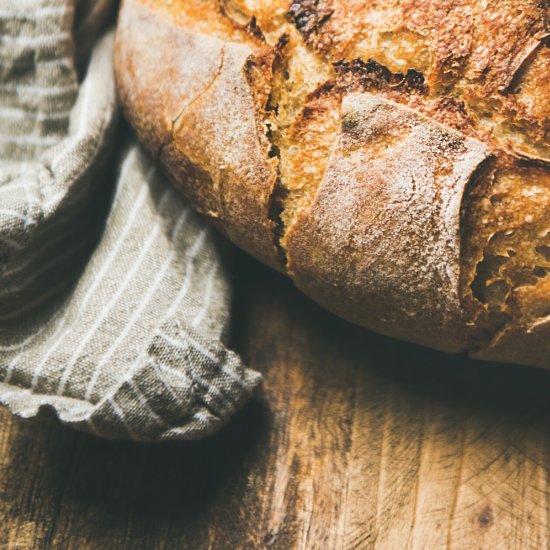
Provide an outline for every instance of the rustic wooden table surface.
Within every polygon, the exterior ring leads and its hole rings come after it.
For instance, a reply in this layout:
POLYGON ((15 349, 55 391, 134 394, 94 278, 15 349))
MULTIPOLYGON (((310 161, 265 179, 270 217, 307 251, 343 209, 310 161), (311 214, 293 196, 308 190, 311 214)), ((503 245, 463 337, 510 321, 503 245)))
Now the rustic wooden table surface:
POLYGON ((550 446, 549 442, 550 372, 469 361, 461 357, 451 357, 370 334, 329 315, 295 290, 289 282, 244 256, 239 259, 233 345, 250 365, 266 375, 262 391, 221 433, 203 442, 155 445, 103 441, 62 427, 53 418, 23 423, 0 410, 0 548, 120 549, 241 548, 398 549, 402 548, 521 549, 548 547, 550 446))

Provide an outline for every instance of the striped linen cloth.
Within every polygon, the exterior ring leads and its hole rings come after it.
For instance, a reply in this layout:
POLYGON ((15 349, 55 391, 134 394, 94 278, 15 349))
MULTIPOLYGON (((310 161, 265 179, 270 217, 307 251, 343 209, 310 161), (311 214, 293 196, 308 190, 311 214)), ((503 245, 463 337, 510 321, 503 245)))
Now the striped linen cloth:
POLYGON ((229 327, 229 247, 179 197, 119 119, 115 94, 112 63, 113 32, 105 29, 113 22, 115 3, 109 0, 0 0, 0 402, 16 415, 28 418, 50 410, 68 425, 106 437, 150 441, 199 438, 215 431, 246 401, 262 377, 243 366, 238 356, 224 347, 229 327))

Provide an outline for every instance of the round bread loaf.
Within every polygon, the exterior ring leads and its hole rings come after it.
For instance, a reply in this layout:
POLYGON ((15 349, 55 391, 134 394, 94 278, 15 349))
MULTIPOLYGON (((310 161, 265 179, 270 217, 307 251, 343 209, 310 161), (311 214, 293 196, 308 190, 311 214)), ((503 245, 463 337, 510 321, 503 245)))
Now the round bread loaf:
POLYGON ((194 206, 242 249, 289 276, 307 295, 338 315, 378 332, 448 352, 467 352, 474 357, 550 368, 550 50, 548 46, 548 2, 537 0, 215 0, 123 0, 119 17, 115 53, 117 85, 124 111, 140 139, 194 206))

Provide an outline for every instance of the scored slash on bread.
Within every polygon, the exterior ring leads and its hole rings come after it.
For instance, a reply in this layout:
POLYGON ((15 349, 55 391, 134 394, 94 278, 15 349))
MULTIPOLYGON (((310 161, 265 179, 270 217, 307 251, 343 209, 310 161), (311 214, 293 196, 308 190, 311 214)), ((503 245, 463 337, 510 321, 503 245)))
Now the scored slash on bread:
POLYGON ((489 149, 480 142, 428 119, 411 109, 375 95, 355 93, 343 98, 341 128, 321 185, 311 207, 300 213, 287 238, 289 270, 297 285, 312 297, 321 297, 322 303, 339 314, 382 333, 449 351, 462 351, 470 342, 460 297, 460 215, 463 193, 472 175, 490 154, 489 149))
POLYGON ((550 55, 546 42, 548 8, 534 0, 456 0, 418 1, 241 0, 123 0, 119 16, 115 53, 116 82, 124 111, 142 141, 193 205, 242 249, 289 276, 309 296, 342 317, 382 333, 449 352, 467 351, 479 358, 550 368, 550 171, 549 167, 550 55))

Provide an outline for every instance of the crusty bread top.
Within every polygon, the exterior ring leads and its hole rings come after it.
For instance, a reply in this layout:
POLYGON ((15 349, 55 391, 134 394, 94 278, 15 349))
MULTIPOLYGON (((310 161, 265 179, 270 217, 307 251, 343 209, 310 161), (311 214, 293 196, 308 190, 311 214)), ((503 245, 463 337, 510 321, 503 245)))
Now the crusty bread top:
POLYGON ((124 0, 121 11, 116 50, 116 73, 123 106, 136 130, 191 201, 239 245, 273 267, 288 272, 307 293, 341 315, 379 331, 450 351, 469 348, 482 357, 550 367, 550 141, 550 51, 548 47, 548 3, 537 0, 338 0, 124 0), (369 119, 375 112, 384 112, 391 127, 416 128, 415 132, 386 134, 369 119), (348 121, 359 121, 352 132, 348 121))

